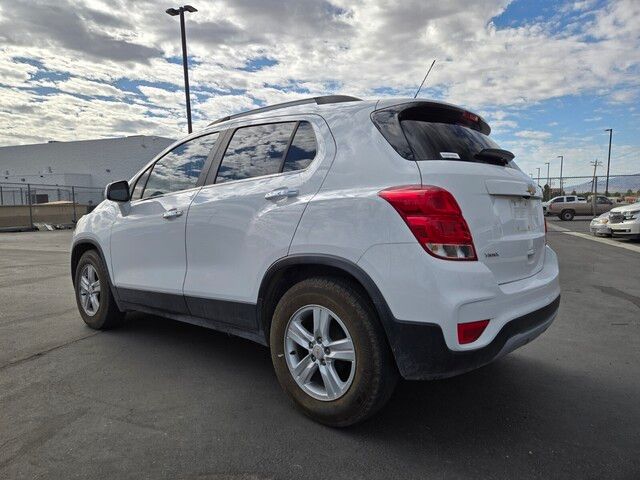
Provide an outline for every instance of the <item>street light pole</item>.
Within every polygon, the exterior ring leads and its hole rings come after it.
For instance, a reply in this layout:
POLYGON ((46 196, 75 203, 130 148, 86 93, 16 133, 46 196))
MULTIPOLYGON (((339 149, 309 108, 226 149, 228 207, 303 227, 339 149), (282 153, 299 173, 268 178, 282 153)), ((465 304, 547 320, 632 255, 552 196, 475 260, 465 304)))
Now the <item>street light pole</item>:
POLYGON ((178 8, 170 8, 166 10, 166 13, 172 16, 178 16, 179 14, 180 20, 181 35, 183 64, 185 89, 186 105, 188 129, 188 133, 192 133, 192 124, 191 111, 190 94, 188 72, 188 62, 186 40, 184 13, 185 11, 193 13, 198 11, 197 9, 189 5, 185 5, 178 8))
POLYGON ((536 167, 537 169, 537 184, 540 185, 540 169, 541 171, 540 167, 536 167))
POLYGON ((564 195, 563 188, 563 155, 559 155, 558 158, 560 158, 561 162, 560 171, 560 195, 564 195))
POLYGON ((611 153, 612 139, 612 135, 613 129, 606 129, 605 132, 609 132, 609 140, 608 157, 607 166, 606 181, 605 192, 605 196, 609 196, 608 183, 609 185, 609 175, 610 165, 611 153))

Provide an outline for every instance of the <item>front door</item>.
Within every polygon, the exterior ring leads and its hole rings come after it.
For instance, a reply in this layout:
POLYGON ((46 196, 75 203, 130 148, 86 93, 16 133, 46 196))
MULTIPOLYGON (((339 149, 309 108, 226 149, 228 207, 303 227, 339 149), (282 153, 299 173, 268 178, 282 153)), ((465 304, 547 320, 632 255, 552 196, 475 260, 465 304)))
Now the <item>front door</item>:
POLYGON ((114 283, 122 300, 129 303, 168 310, 179 313, 186 313, 182 293, 182 288, 186 271, 185 227, 190 205, 198 191, 197 182, 219 135, 215 133, 192 139, 179 145, 163 156, 141 175, 133 189, 133 197, 131 201, 120 206, 120 211, 112 228, 111 239, 111 254, 114 283))

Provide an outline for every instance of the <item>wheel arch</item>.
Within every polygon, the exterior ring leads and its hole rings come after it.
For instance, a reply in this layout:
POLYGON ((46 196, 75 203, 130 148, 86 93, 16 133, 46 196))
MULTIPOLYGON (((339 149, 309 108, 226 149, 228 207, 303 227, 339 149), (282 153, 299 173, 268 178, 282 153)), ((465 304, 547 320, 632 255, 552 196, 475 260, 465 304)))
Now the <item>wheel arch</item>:
POLYGON ((274 263, 266 272, 261 283, 258 296, 257 313, 259 326, 263 331, 268 346, 269 340, 271 320, 277 303, 283 294, 292 286, 303 279, 315 276, 335 276, 351 280, 371 302, 388 337, 393 330, 391 324, 393 317, 389 308, 379 289, 368 274, 360 267, 351 261, 331 255, 307 255, 303 254, 285 257, 274 263))

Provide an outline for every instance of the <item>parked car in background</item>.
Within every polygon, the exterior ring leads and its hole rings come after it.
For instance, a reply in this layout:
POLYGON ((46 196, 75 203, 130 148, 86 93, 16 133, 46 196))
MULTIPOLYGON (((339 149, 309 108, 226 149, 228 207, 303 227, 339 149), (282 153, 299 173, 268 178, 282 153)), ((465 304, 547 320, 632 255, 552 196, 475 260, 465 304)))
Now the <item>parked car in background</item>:
POLYGON ((590 232, 595 236, 611 236, 611 230, 609 226, 609 220, 610 212, 605 212, 592 220, 590 224, 590 232))
POLYGON ((563 203, 582 202, 586 202, 586 199, 583 197, 572 195, 567 196, 560 196, 554 197, 548 201, 542 203, 544 213, 546 214, 547 212, 548 205, 552 203, 563 203))
MULTIPOLYGON (((576 201, 571 202, 559 201, 549 203, 547 210, 547 215, 557 216, 564 221, 571 221, 576 216, 593 216, 593 211, 594 207, 590 201, 578 201, 576 196, 576 201)), ((615 204, 605 196, 598 196, 595 204, 596 215, 599 215, 608 211, 615 207, 615 204)))
POLYGON ((631 238, 640 238, 640 201, 632 204, 614 208, 611 210, 609 220, 609 226, 614 237, 631 238))
POLYGON ((329 426, 348 426, 370 417, 389 400, 399 375, 412 381, 450 377, 478 368, 524 345, 543 333, 555 318, 560 300, 557 256, 547 244, 540 189, 513 163, 513 154, 500 148, 489 135, 490 127, 480 116, 450 104, 412 99, 362 100, 336 96, 295 101, 226 117, 170 146, 129 180, 112 183, 106 188, 106 201, 78 222, 73 239, 71 266, 80 316, 93 329, 113 328, 127 311, 144 311, 234 334, 270 347, 272 364, 281 387, 305 414, 329 426))

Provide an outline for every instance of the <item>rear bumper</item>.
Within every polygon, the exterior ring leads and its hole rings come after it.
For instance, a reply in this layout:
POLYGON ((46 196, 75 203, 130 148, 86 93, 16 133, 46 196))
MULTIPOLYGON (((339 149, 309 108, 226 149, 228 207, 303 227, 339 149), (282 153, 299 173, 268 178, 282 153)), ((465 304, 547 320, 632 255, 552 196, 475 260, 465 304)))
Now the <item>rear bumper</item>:
POLYGON ((465 351, 452 351, 446 345, 442 330, 438 325, 422 325, 414 323, 395 322, 390 337, 397 364, 401 375, 407 380, 424 380, 450 377, 476 369, 493 361, 528 343, 543 333, 552 323, 557 313, 560 302, 560 295, 554 301, 539 309, 510 321, 500 330, 491 343, 477 350, 465 351))

